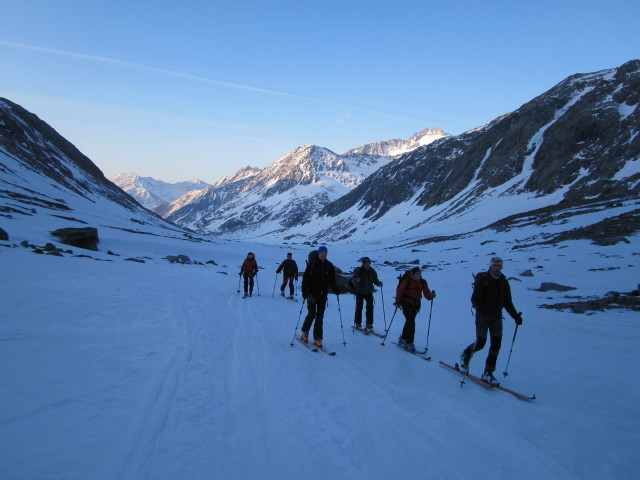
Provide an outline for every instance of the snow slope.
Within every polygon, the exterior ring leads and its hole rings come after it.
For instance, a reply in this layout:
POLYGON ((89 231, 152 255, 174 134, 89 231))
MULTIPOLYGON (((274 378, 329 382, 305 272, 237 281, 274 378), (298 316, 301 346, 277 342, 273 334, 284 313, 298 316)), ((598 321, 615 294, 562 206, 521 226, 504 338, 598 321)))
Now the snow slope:
MULTIPOLYGON (((433 305, 429 344, 434 361, 425 362, 375 338, 350 333, 354 304, 352 296, 331 297, 325 320, 325 344, 338 352, 334 358, 289 344, 304 305, 272 296, 276 268, 289 250, 302 267, 308 246, 286 245, 280 248, 220 241, 195 242, 108 229, 101 236, 100 252, 83 252, 103 260, 35 255, 29 249, 13 246, 22 240, 45 241, 25 224, 14 223, 10 242, 0 242, 2 317, 0 324, 0 479, 134 479, 385 479, 406 478, 631 479, 637 476, 640 386, 629 367, 639 363, 637 314, 613 310, 584 316, 541 309, 536 305, 563 300, 565 293, 530 291, 546 280, 578 287, 568 294, 586 296, 633 289, 637 283, 638 241, 601 248, 583 240, 514 250, 518 238, 535 235, 535 225, 499 235, 490 232, 410 250, 371 243, 329 245, 329 258, 344 270, 352 269, 363 252, 370 256, 385 286, 377 296, 375 327, 380 331, 391 321, 397 272, 382 261, 429 264, 425 277, 438 295, 433 305), (474 331, 469 302, 472 273, 483 270, 493 252, 503 255, 516 306, 524 314, 504 385, 539 398, 531 403, 469 383, 460 388, 457 375, 437 365, 438 360, 455 362, 462 348, 473 340, 474 331), (248 250, 254 251, 262 268, 254 297, 244 300, 237 294, 239 265, 248 250), (218 265, 171 265, 160 257, 181 253, 200 261, 215 260, 218 265), (146 264, 123 261, 126 256, 146 257, 146 264), (523 270, 532 269, 535 277, 520 277, 523 270), (110 249, 121 257, 105 255, 110 249)), ((426 301, 417 319, 416 345, 425 346, 430 306, 426 301)), ((514 325, 508 318, 497 372, 505 369, 514 325)), ((389 339, 396 339, 404 324, 399 313, 392 323, 389 339)), ((481 374, 486 348, 472 361, 472 372, 481 374)))

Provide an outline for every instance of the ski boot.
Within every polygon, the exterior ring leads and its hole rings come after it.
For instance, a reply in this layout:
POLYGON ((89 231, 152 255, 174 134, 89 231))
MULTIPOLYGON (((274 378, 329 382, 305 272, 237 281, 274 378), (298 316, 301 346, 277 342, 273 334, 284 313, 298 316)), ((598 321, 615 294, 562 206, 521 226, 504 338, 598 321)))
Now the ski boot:
POLYGON ((499 385, 499 381, 493 376, 493 372, 487 371, 485 371, 482 376, 481 379, 486 382, 492 385, 498 386, 499 385))
POLYGON ((281 290, 281 296, 284 297, 285 295, 284 290, 281 290))
POLYGON ((356 329, 361 330, 362 330, 362 325, 361 323, 357 323, 354 325, 356 329))
POLYGON ((460 366, 459 364, 460 369, 464 371, 468 371, 469 369, 469 364, 471 359, 473 355, 473 352, 469 353, 465 349, 460 356, 460 366))
POLYGON ((308 332, 303 332, 305 331, 301 332, 301 339, 303 343, 308 343, 308 339, 309 335, 308 332))
POLYGON ((404 347, 405 349, 406 350, 411 353, 415 353, 416 351, 416 349, 413 343, 406 343, 404 347))
POLYGON ((403 336, 400 336, 397 342, 398 346, 403 347, 405 346, 406 342, 402 337, 403 336))
POLYGON ((371 324, 367 324, 365 328, 365 330, 370 331, 368 332, 373 332, 373 325, 371 324))
POLYGON ((321 348, 322 346, 322 339, 314 339, 314 345, 321 348))

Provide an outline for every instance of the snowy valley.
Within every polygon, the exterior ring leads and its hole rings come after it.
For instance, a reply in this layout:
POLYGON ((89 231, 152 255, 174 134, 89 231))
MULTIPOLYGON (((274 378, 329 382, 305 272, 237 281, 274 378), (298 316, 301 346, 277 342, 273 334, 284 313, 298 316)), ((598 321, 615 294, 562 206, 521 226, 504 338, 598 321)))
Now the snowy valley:
MULTIPOLYGON (((486 478, 631 479, 637 475, 640 388, 631 371, 639 359, 638 286, 639 84, 640 61, 609 71, 572 77, 513 113, 457 137, 443 137, 396 158, 361 151, 339 155, 317 146, 301 147, 263 170, 248 170, 197 191, 171 215, 181 215, 190 230, 165 221, 110 183, 93 163, 36 116, 4 99, 0 100, 0 259, 3 273, 0 365, 0 478, 130 479, 388 479, 415 477, 438 479, 486 478), (297 283, 296 302, 279 297, 276 270, 289 251, 303 270, 309 250, 326 244, 330 260, 348 275, 367 254, 385 285, 375 293, 375 329, 390 334, 384 347, 379 338, 351 332, 355 303, 351 294, 329 297, 323 342, 336 356, 313 352, 292 341, 306 311, 297 283), (438 361, 456 363, 463 348, 474 340, 474 318, 470 303, 472 276, 486 269, 491 255, 503 256, 515 304, 525 320, 513 342, 515 323, 506 315, 504 338, 496 372, 504 386, 538 398, 526 402, 502 391, 485 389, 438 365, 438 361), (398 274, 416 264, 438 297, 431 303, 425 300, 417 319, 416 347, 429 346, 430 362, 394 347, 405 319, 392 307, 398 274), (64 244, 51 233, 59 228, 96 228, 99 241, 95 250, 64 244), (255 252, 260 269, 253 298, 241 298, 239 268, 248 252, 255 252), (183 264, 168 256, 188 256, 183 264), (599 109, 598 121, 585 123, 599 109)), ((487 347, 471 361, 471 373, 481 374, 487 347)))

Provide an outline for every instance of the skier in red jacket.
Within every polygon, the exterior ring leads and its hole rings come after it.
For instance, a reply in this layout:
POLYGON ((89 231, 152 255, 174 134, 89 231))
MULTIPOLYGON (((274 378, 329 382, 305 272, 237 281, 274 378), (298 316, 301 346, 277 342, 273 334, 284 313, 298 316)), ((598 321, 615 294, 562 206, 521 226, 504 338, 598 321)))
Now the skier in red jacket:
POLYGON ((430 290, 427 282, 422 277, 420 267, 414 267, 411 271, 407 273, 401 281, 396 294, 394 306, 401 308, 405 317, 405 323, 402 334, 399 339, 398 344, 413 353, 416 350, 414 345, 415 327, 415 319, 420 309, 422 296, 428 300, 432 300, 436 297, 436 292, 430 290))

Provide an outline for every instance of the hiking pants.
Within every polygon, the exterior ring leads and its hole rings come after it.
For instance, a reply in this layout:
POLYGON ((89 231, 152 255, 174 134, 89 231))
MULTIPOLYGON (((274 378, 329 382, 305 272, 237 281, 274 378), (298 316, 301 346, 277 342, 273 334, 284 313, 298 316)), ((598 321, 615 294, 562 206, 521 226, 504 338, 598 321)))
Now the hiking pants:
POLYGON ((287 282, 289 282, 290 295, 293 296, 294 292, 294 276, 284 276, 283 274, 283 282, 280 288, 280 292, 284 292, 287 282))
POLYGON ((373 311, 374 299, 372 293, 366 294, 356 293, 356 305, 354 323, 357 325, 361 325, 362 319, 363 304, 366 300, 366 325, 373 325, 373 311))
POLYGON ((465 353, 476 352, 481 350, 485 345, 489 333, 491 340, 488 354, 485 365, 485 372, 491 372, 495 371, 497 360, 501 346, 503 327, 501 316, 493 317, 481 314, 480 312, 476 312, 476 339, 475 343, 471 344, 465 349, 465 353))
POLYGON ((249 291, 249 293, 252 293, 254 286, 254 277, 252 274, 246 273, 244 275, 244 292, 246 295, 249 291))
POLYGON ((415 328, 415 319, 418 313, 418 309, 403 302, 402 309, 403 313, 405 317, 405 322, 402 333, 401 338, 405 340, 407 344, 414 344, 415 328))
POLYGON ((307 301, 308 313, 304 321, 302 328, 302 332, 309 332, 312 324, 314 324, 313 333, 314 340, 323 340, 323 319, 327 301, 327 297, 322 297, 312 302, 307 301))

